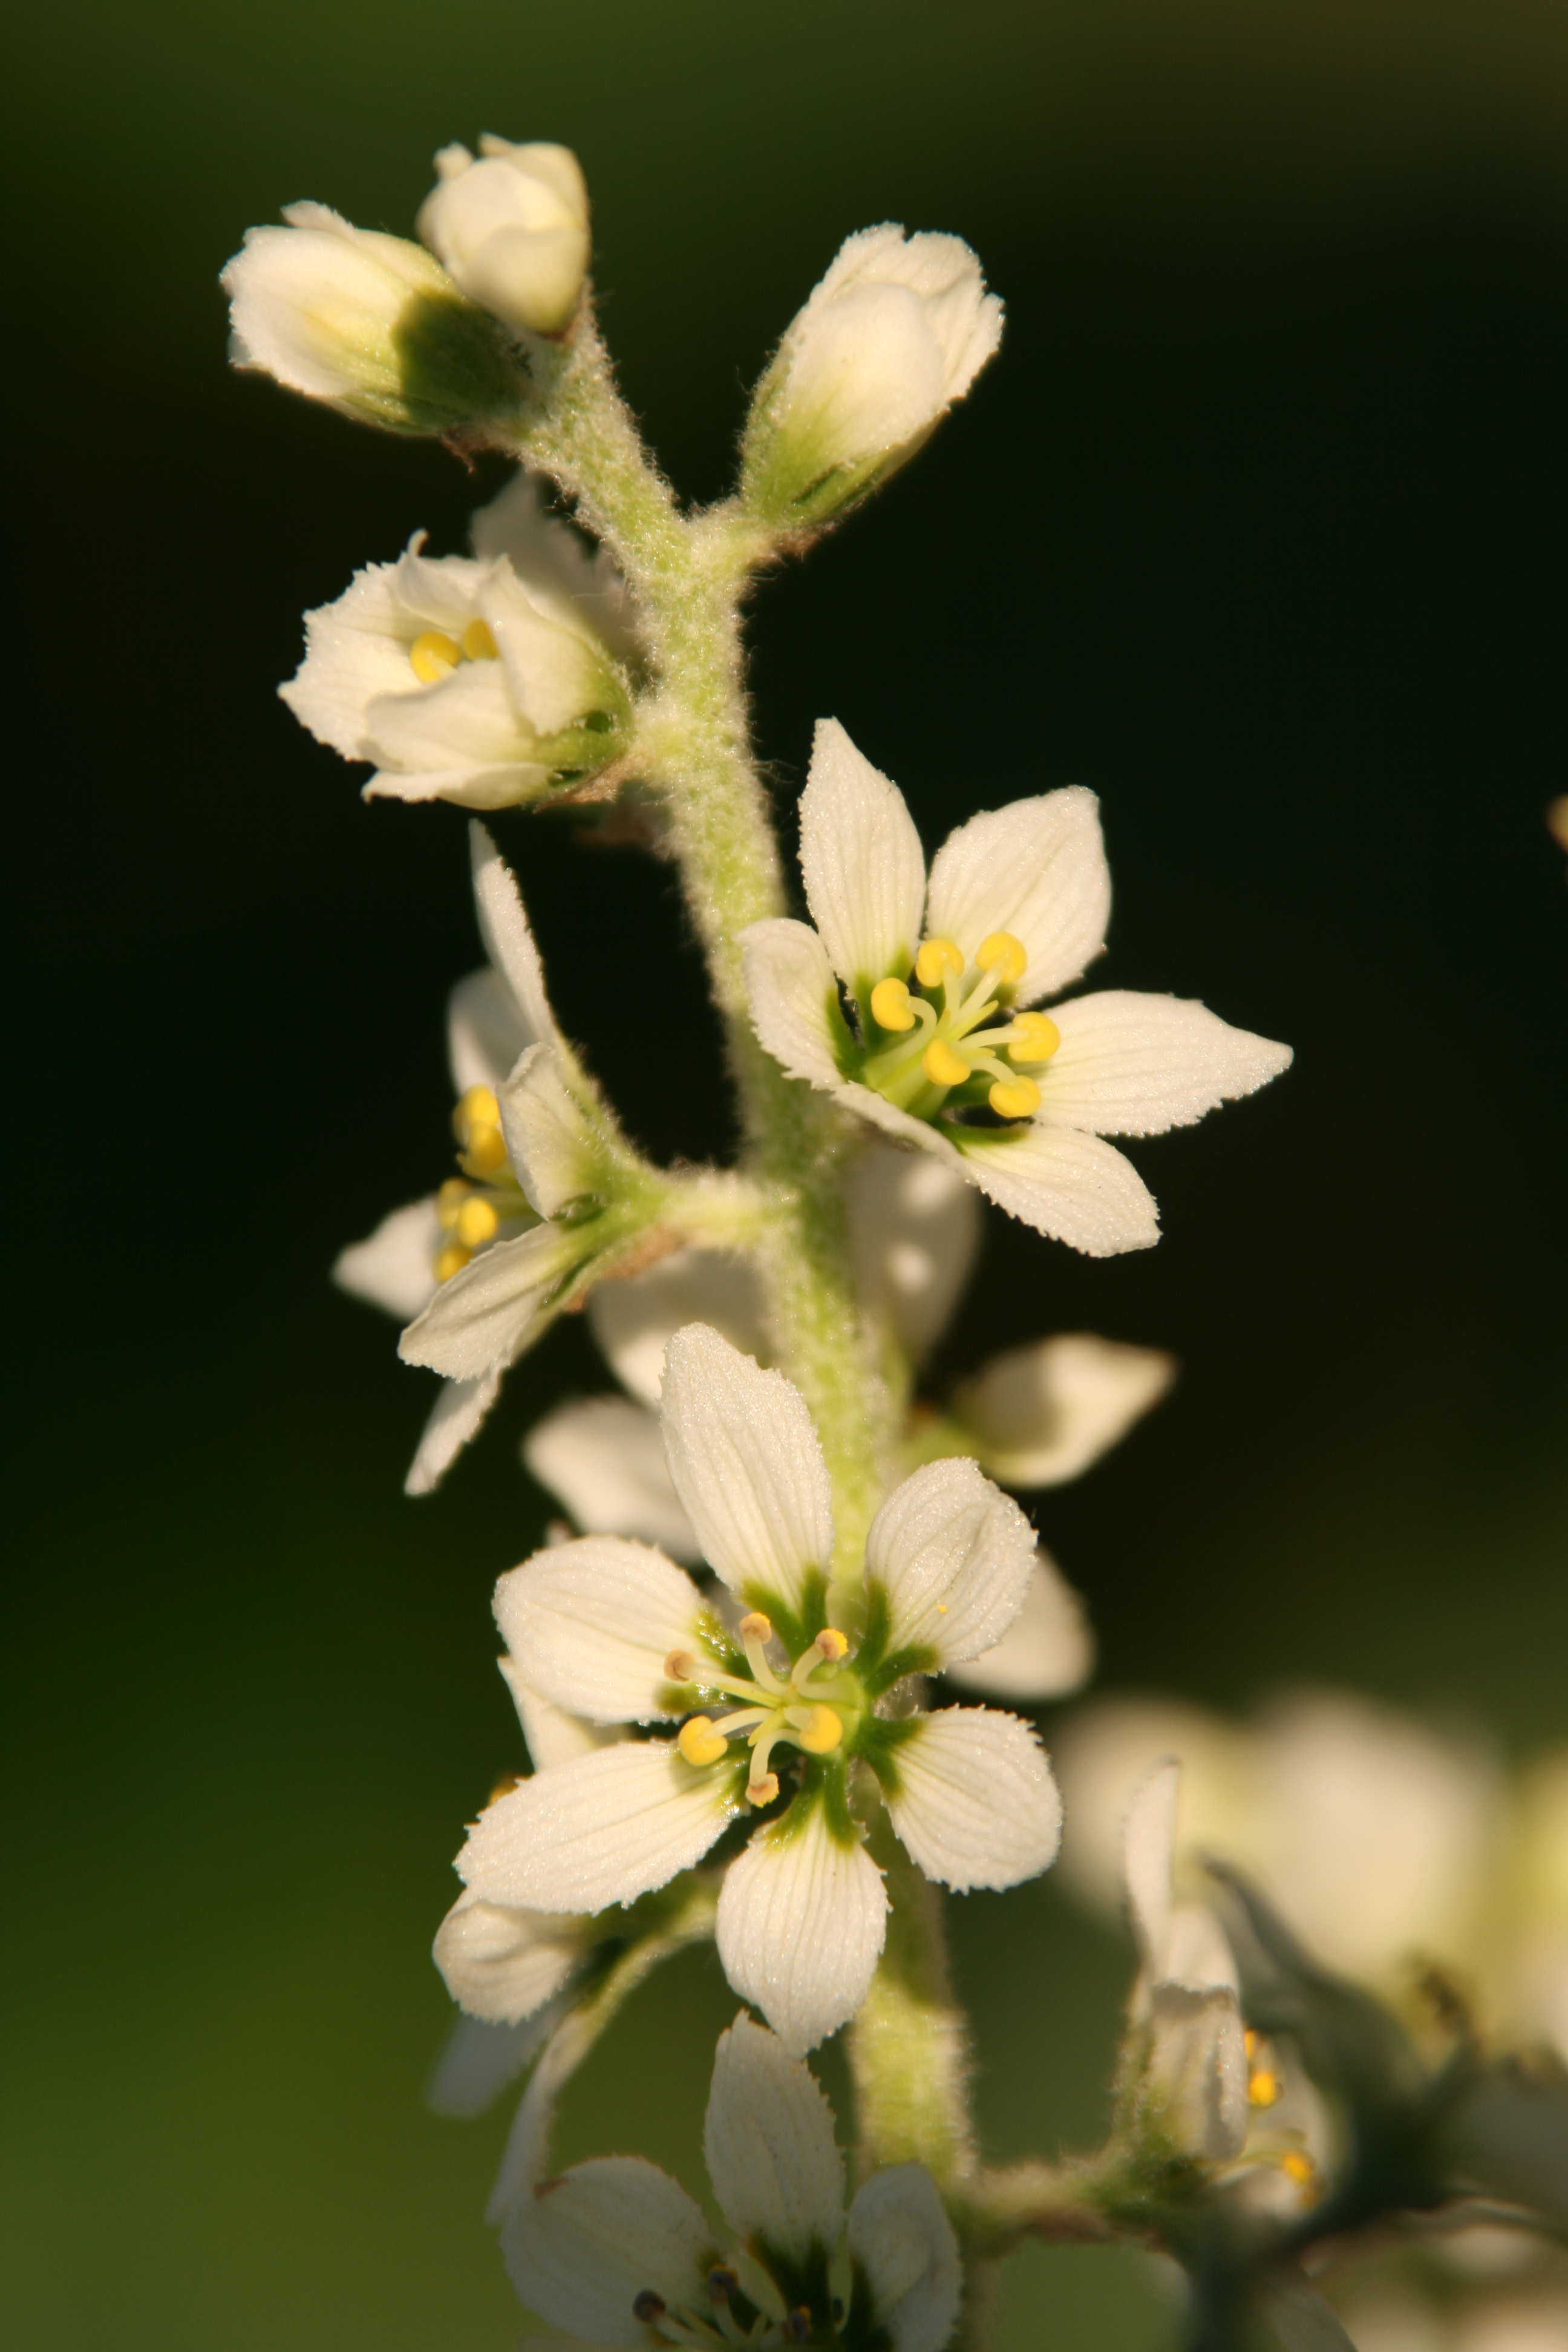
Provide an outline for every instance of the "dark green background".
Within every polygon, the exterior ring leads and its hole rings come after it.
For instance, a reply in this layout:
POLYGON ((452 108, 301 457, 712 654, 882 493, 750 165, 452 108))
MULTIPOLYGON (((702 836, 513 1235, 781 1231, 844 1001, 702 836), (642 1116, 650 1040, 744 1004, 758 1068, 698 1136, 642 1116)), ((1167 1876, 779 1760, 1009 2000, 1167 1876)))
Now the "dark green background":
MULTIPOLYGON (((1299 1048, 1296 1070, 1258 1101, 1136 1153, 1165 1211, 1158 1252, 1092 1266, 997 1223, 948 1371, 1002 1340, 1082 1326, 1175 1349, 1183 1384, 1121 1453, 1039 1515, 1100 1629, 1106 1686, 1172 1685, 1222 1702, 1308 1674, 1471 1715, 1519 1746, 1568 1731, 1563 1113, 1568 894, 1541 811, 1563 789, 1568 25, 1561 5, 1184 4, 584 7, 155 5, 34 12, 10 39, 10 540, 16 556, 9 691, 14 1517, 1 1725, 7 1755, 3 2334, 28 2352, 417 2352, 508 2346, 517 2315, 479 2216, 505 2117, 456 2126, 419 2105, 447 2010, 426 1954, 462 1822, 521 1749, 493 1658, 488 1591, 541 1527, 515 1441, 551 1396, 600 1379, 575 1328, 514 1374, 493 1429, 432 1503, 397 1492, 429 1392, 374 1316, 325 1286, 333 1249, 445 1171, 442 992, 476 960, 458 813, 357 804, 354 776, 297 730, 271 690, 298 659, 300 614, 423 525, 456 551, 477 488, 441 451, 384 441, 226 372, 216 272, 246 227, 302 194, 405 230, 440 142, 486 129, 574 143, 595 190, 604 312, 633 400, 683 489, 719 491, 749 378, 844 233, 889 216, 970 236, 1010 309, 1003 359, 903 482, 756 606, 760 734, 787 812, 816 715, 832 711, 905 787, 930 842, 975 806, 1071 779, 1100 790, 1119 893, 1105 982, 1187 992, 1299 1048)), ((566 1014, 649 1145, 701 1153, 725 1141, 713 1042, 664 873, 517 817, 504 823, 566 1014)), ((1046 1885, 954 1906, 960 1971, 980 2013, 981 2106, 998 2150, 1089 2136, 1125 1958, 1046 1885)), ((708 1957, 643 1995, 589 2068, 561 2136, 565 2155, 618 2143, 690 2167, 710 2043, 731 2001, 708 1957)), ((1057 2348, 1160 2342, 1161 2304, 1128 2257, 1040 2256, 1007 2340, 1057 2348)))

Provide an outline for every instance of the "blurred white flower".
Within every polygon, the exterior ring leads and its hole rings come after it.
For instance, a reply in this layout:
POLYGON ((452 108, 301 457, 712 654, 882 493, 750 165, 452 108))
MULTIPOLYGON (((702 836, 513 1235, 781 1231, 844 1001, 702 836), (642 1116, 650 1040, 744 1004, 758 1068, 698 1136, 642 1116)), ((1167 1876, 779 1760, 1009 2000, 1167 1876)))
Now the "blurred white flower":
POLYGON ((1089 1467, 1166 1393, 1176 1373, 1173 1360, 1160 1351, 1108 1340, 1090 1334, 1072 1334, 1035 1341, 1000 1353, 958 1387, 949 1409, 952 1420, 973 1437, 975 1456, 999 1483, 1014 1488, 1037 1489, 1070 1481, 1089 1467))
POLYGON ((591 252, 587 189, 580 165, 572 150, 547 142, 511 143, 488 134, 480 138, 479 161, 461 144, 448 145, 435 156, 438 183, 419 210, 417 231, 466 296, 516 331, 552 335, 569 325, 580 298, 591 252))
POLYGON ((1167 1759, 1134 1791, 1122 1825, 1123 1874, 1130 1917, 1142 1964, 1133 1999, 1133 2020, 1147 2035, 1144 2085, 1162 2126, 1185 2153, 1218 2163, 1237 2157, 1246 2143, 1249 2120, 1248 2071, 1235 1962, 1219 1920, 1205 1905, 1173 1902, 1172 1878, 1182 1774, 1180 1763, 1167 1759))

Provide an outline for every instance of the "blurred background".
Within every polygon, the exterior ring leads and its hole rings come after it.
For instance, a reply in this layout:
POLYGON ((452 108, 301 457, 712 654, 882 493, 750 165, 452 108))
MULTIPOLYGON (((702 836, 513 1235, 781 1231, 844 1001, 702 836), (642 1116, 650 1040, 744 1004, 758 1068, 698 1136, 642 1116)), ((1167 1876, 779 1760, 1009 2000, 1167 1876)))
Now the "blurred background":
MULTIPOLYGON (((981 1283, 939 1370, 1055 1328, 1168 1347, 1184 1368, 1173 1398, 1085 1481, 1040 1500, 1041 1532, 1093 1609, 1106 1689, 1170 1688, 1227 1706, 1286 1679, 1326 1679, 1432 1710, 1522 1751, 1568 1731, 1568 1301, 1564 1272, 1568 890, 1542 814, 1565 774, 1568 18, 1556 0, 799 0, 788 9, 337 0, 148 0, 139 8, 34 9, 11 33, 13 516, 26 659, 13 676, 10 1093, 18 1118, 12 1297, 21 1296, 4 1676, 7 1906, 0 2330, 29 2352, 503 2350, 521 2324, 481 2213, 509 2112, 459 2126, 421 2105, 449 2011, 428 1957, 462 1823, 522 1756, 488 1613, 492 1580, 538 1540, 546 1507, 517 1464, 520 1434, 558 1394, 607 1385, 576 1325, 524 1362, 482 1441, 432 1501, 399 1494, 432 1384, 395 1362, 392 1328, 327 1286, 334 1251, 448 1170, 443 994, 477 961, 459 813, 357 803, 359 777, 299 730, 273 693, 299 660, 301 614, 424 527, 450 553, 492 479, 227 373, 217 272, 247 227, 303 195, 406 234, 439 143, 488 130, 575 145, 593 186, 604 319, 630 397, 682 491, 721 492, 750 380, 845 233, 887 217, 968 236, 1009 307, 1003 359, 896 488, 755 604, 759 730, 787 819, 817 715, 832 712, 904 787, 930 845, 977 805, 1073 780, 1099 790, 1118 892, 1104 984, 1175 990, 1298 1048, 1289 1078, 1197 1131, 1132 1148, 1165 1215, 1157 1252, 1094 1265, 994 1221, 981 1283)), ((715 1042, 665 871, 518 814, 502 821, 564 1013, 643 1140, 662 1153, 726 1149, 715 1042)), ((960 1980, 979 2012, 981 2112, 998 2154, 1090 2140, 1129 1955, 1045 1884, 952 1905, 960 1980)), ((622 2145, 694 2168, 710 2051, 734 2005, 710 1954, 682 1960, 636 2001, 581 2078, 561 2153, 622 2145)), ((1017 2266, 1005 2342, 1130 2351, 1164 2340, 1166 2315, 1135 2257, 1054 2252, 1017 2266)))

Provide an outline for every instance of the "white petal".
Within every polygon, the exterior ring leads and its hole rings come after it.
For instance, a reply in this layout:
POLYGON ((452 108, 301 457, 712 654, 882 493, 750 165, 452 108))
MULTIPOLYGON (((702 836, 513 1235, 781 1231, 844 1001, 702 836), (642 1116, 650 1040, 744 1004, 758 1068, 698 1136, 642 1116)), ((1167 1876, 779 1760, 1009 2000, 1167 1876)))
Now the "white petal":
MULTIPOLYGON (((1256 2296, 1258 2312, 1275 2334, 1284 2352, 1357 2352, 1354 2341, 1327 2298, 1304 2277, 1276 2275, 1256 2296)), ((1568 2305, 1559 2305, 1555 2317, 1548 2315, 1542 2333, 1517 2336, 1505 2319, 1503 2335, 1494 2334, 1483 2318, 1481 2337, 1468 2339, 1468 2352, 1559 2352, 1562 2327, 1568 2325, 1568 2305)), ((1415 2322, 1419 2334, 1408 2338, 1402 2324, 1407 2307, 1402 2297, 1395 2305, 1398 2345, 1407 2352, 1424 2352, 1436 2338, 1429 2336, 1418 2312, 1415 2322)), ((1388 2352, 1394 2352, 1394 2338, 1389 2338, 1388 2352)), ((1362 2336, 1363 2345, 1370 2345, 1371 2337, 1362 2336)))
POLYGON ((1155 1985, 1151 1999, 1149 2076, 1165 2111, 1165 2125, 1182 2148, 1208 2161, 1224 2161, 1238 2154, 1246 2139, 1248 2122, 1247 2070, 1242 2025, 1235 1994, 1224 1988, 1195 1989, 1173 1982, 1155 1985))
POLYGON ((799 2057, 854 2016, 868 1993, 883 1945, 888 1906, 880 1874, 860 1844, 841 1845, 831 1833, 819 1804, 798 1828, 787 1812, 778 1825, 760 1831, 728 1871, 719 1902, 716 1930, 719 1954, 731 1985, 763 2011, 787 2052, 799 2057))
POLYGON ((547 1700, 529 1687, 510 1657, 498 1660, 498 1667, 508 1686, 517 1710, 535 1774, 591 1754, 626 1737, 621 1727, 594 1725, 547 1700))
POLYGON ((560 2018, 562 2003, 552 2001, 515 2025, 498 2025, 471 2015, 460 2016, 435 2068, 426 2094, 426 2104, 437 2114, 467 2118, 481 2114, 535 2056, 560 2018))
POLYGON ((534 477, 520 472, 489 504, 472 517, 471 538, 476 556, 484 560, 504 555, 530 593, 570 611, 621 660, 631 658, 637 649, 634 618, 626 588, 606 550, 591 548, 577 529, 549 511, 543 485, 534 477))
POLYGON ((536 1041, 528 1034, 515 999, 500 975, 489 966, 457 983, 448 999, 447 1024, 448 1063, 455 1092, 460 1096, 470 1087, 481 1084, 498 1091, 528 1045, 536 1041))
POLYGON ((477 1433, 498 1396, 504 1367, 495 1366, 476 1379, 445 1381, 428 1417, 405 1481, 405 1493, 417 1497, 433 1491, 458 1455, 477 1433))
POLYGON ((512 700, 531 729, 546 737, 565 728, 604 703, 613 689, 604 654, 577 615, 532 593, 503 562, 480 593, 480 614, 491 628, 512 700))
POLYGON ((493 1600, 497 1623, 523 1680, 556 1705, 595 1722, 647 1721, 677 1712, 660 1702, 668 1682, 664 1662, 672 1650, 700 1651, 700 1596, 686 1574, 647 1546, 611 1536, 591 1536, 547 1549, 499 1579, 493 1600))
POLYGON ((1106 1256, 1152 1245, 1159 1239, 1157 1206, 1139 1175, 1121 1154, 1095 1137, 1068 1129, 1051 1130, 1033 1122, 1007 1131, 958 1129, 964 1160, 979 1188, 1007 1213, 1038 1231, 1091 1256, 1106 1256))
POLYGON ((834 1052, 835 1019, 840 1017, 837 982, 826 947, 815 930, 791 919, 773 918, 751 924, 740 935, 743 975, 754 1027, 760 1042, 791 1076, 832 1092, 843 1085, 834 1052))
POLYGON ((694 1248, 675 1252, 636 1276, 598 1284, 589 1297, 587 1313, 594 1335, 616 1375, 634 1397, 651 1406, 658 1403, 668 1343, 677 1330, 690 1323, 707 1323, 742 1351, 762 1360, 766 1345, 763 1300, 759 1278, 751 1259, 723 1251, 694 1248))
POLYGON ((527 1047, 497 1096, 508 1154, 529 1203, 542 1218, 552 1218, 569 1204, 592 1193, 601 1179, 593 1130, 563 1081, 559 1060, 546 1044, 527 1047))
POLYGON ((1078 1333, 1034 1342, 992 1358, 953 1397, 952 1416, 973 1435, 977 1455, 990 1474, 1006 1486, 1027 1488, 1056 1485, 1076 1476, 1112 1445, 1166 1392, 1176 1372, 1173 1358, 1157 1351, 1078 1333))
POLYGON ((474 811, 488 813, 524 803, 540 796, 551 782, 551 771, 544 766, 517 757, 502 764, 463 764, 415 771, 381 766, 362 789, 364 800, 389 797, 415 804, 439 800, 474 811))
POLYGON ((843 2161, 836 2143, 833 2114, 825 2095, 803 2060, 790 2056, 775 2035, 742 2012, 718 2043, 705 2127, 705 2157, 718 2202, 731 2228, 744 2242, 757 2241, 795 2264, 805 2264, 815 2248, 832 2252, 843 2225, 843 2161))
POLYGON ((932 2179, 922 2165, 910 2163, 880 2170, 863 2185, 851 2205, 847 2234, 849 2253, 865 2276, 874 2325, 888 2331, 893 2352, 943 2352, 956 2325, 962 2292, 962 2270, 955 2234, 932 2179))
POLYGON ((613 2157, 588 2160, 521 2191, 501 2223, 501 2245, 510 2277, 525 2307, 588 2345, 646 2352, 650 2330, 633 2310, 637 2297, 649 2290, 677 2307, 706 2305, 705 2275, 713 2253, 712 2233, 694 2200, 661 2170, 638 2157, 613 2157))
POLYGON ((1042 1101, 1036 1118, 1041 1126, 1076 1128, 1100 1134, 1157 1134, 1197 1120, 1222 1103, 1249 1094, 1282 1072, 1293 1059, 1290 1047, 1230 1027, 1197 1002, 1131 992, 1104 992, 1052 1008, 1062 1043, 1038 1078, 1042 1101))
POLYGON ((1008 931, 1022 941, 1028 961, 1016 994, 1017 1003, 1027 1005, 1071 982, 1102 950, 1111 893, 1094 793, 1081 787, 1069 787, 976 815, 946 840, 931 866, 927 912, 927 935, 951 938, 969 959, 992 931, 1008 931))
POLYGON ((1168 1759, 1154 1768, 1135 1791, 1128 1806, 1122 1823, 1123 1875, 1131 1927, 1145 1968, 1156 1978, 1164 1976, 1172 1909, 1172 1880, 1182 1774, 1179 1761, 1168 1759))
POLYGON ((455 1381, 473 1381, 494 1367, 507 1365, 536 1338, 581 1252, 578 1244, 547 1223, 515 1238, 492 1244, 439 1287, 427 1307, 402 1334, 398 1352, 405 1361, 427 1366, 455 1381))
POLYGON ((1239 1993, 1239 1975, 1232 1949, 1218 1917, 1207 1905, 1194 1903, 1178 1904, 1170 1912, 1162 1965, 1163 1979, 1201 1990, 1217 1987, 1239 1993))
POLYGON ((538 1424, 523 1442, 522 1455, 530 1474, 553 1496, 583 1531, 632 1537, 655 1544, 676 1559, 693 1561, 700 1556, 696 1538, 670 1479, 658 1418, 646 1407, 623 1397, 606 1396, 563 1404, 538 1424))
POLYGON ((541 2009, 563 1985, 586 1955, 587 1945, 581 1923, 569 1917, 498 1906, 467 1893, 451 1907, 435 1938, 434 1958, 452 1996, 469 2015, 500 2024, 516 2024, 541 2009))
MULTIPOLYGON (((464 662, 434 685, 414 684, 372 699, 365 709, 363 754, 391 776, 425 777, 454 770, 531 769, 535 732, 519 711, 500 663, 464 662)), ((528 787, 520 785, 509 797, 525 798, 528 787)))
POLYGON ((485 828, 476 823, 470 825, 470 848, 477 914, 487 955, 510 991, 530 1040, 553 1044, 565 1058, 565 1049, 548 1002, 541 961, 529 926, 516 882, 485 828))
POLYGON ((867 1582, 880 1586, 889 1597, 890 1651, 913 1647, 927 1651, 938 1664, 956 1664, 992 1648, 1017 1615, 1028 1586, 1036 1550, 1035 1532, 1019 1507, 986 1479, 973 1461, 953 1457, 925 1465, 901 1484, 879 1510, 867 1537, 867 1582))
POLYGON ((925 891, 925 860, 918 835, 900 791, 865 759, 838 722, 827 719, 816 725, 808 780, 800 802, 800 858, 811 915, 837 975, 865 1008, 874 984, 886 975, 908 975, 919 943, 925 891))
POLYGON ((416 1315, 427 1305, 437 1287, 433 1264, 444 1239, 432 1195, 390 1213, 365 1240, 342 1249, 333 1265, 331 1277, 340 1287, 405 1322, 416 1315))
POLYGON ((897 1787, 883 1789, 893 1827, 913 1859, 926 1874, 963 1893, 975 1887, 1005 1888, 1037 1874, 1054 1861, 1060 1840, 1061 1805, 1046 1753, 1030 1728, 1015 1717, 963 1706, 917 1718, 919 1730, 896 1750, 897 1787))
POLYGON ((1080 1598, 1063 1579, 1049 1556, 1037 1552, 1020 1612, 997 1646, 948 1671, 956 1684, 991 1696, 1024 1702, 1060 1696, 1080 1686, 1092 1670, 1096 1648, 1080 1598))
POLYGON ((731 1811, 722 1778, 688 1767, 672 1743, 626 1741, 536 1774, 492 1802, 471 1828, 457 1865, 467 1885, 490 1901, 535 1910, 596 1912, 613 1904, 628 1904, 694 1864, 720 1834, 731 1811))
POLYGON ((872 1142, 860 1154, 850 1177, 846 1201, 858 1285, 868 1312, 886 1318, 900 1346, 916 1360, 924 1355, 945 1328, 970 1275, 980 1241, 983 1213, 973 1185, 960 1169, 942 1164, 935 1156, 872 1142))
POLYGON ((809 1576, 826 1573, 833 1542, 830 1488, 822 1453, 803 1397, 780 1372, 763 1370, 706 1326, 693 1325, 678 1333, 669 1345, 659 1411, 671 1477, 709 1563, 727 1584, 765 1609, 769 1594, 792 1610, 799 1607, 809 1576))

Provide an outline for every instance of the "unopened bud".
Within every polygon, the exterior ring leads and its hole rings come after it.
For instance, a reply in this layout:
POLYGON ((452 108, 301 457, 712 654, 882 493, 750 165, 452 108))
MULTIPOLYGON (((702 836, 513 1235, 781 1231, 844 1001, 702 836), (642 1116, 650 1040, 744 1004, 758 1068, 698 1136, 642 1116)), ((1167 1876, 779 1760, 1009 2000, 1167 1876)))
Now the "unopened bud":
POLYGON ((577 158, 563 146, 542 142, 513 144, 486 134, 478 160, 461 144, 446 147, 435 158, 439 181, 418 213, 418 231, 465 294, 513 330, 555 335, 568 326, 578 304, 590 255, 587 190, 577 158))

